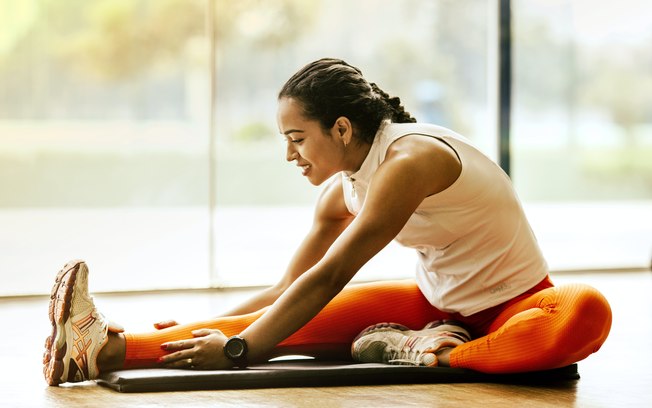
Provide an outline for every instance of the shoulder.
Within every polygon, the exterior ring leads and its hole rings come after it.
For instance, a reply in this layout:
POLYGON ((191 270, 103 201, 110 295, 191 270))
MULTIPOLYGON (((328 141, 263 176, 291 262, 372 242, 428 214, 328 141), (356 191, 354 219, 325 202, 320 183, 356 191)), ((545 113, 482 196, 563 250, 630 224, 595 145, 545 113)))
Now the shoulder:
POLYGON ((440 138, 418 134, 406 134, 390 144, 387 150, 382 166, 389 171, 395 171, 406 172, 413 178, 413 182, 425 183, 428 187, 430 195, 443 191, 455 182, 461 173, 462 164, 455 150, 440 138))

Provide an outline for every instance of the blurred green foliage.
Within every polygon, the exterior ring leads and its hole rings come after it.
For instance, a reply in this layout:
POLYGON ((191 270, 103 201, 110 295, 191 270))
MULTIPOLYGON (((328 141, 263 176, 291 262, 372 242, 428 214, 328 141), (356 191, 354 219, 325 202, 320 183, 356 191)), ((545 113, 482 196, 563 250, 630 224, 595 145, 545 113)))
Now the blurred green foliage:
POLYGON ((240 127, 233 135, 233 139, 238 142, 250 142, 259 141, 270 138, 270 136, 278 135, 278 130, 273 129, 271 125, 265 122, 256 121, 258 122, 253 122, 247 123, 240 127))
MULTIPOLYGON (((490 60, 487 47, 489 2, 449 0, 358 1, 347 3, 347 14, 329 11, 335 2, 306 0, 119 0, 0 0, 0 121, 89 121, 101 128, 104 121, 124 122, 126 128, 147 121, 178 121, 195 130, 194 141, 206 139, 209 114, 214 116, 218 134, 217 165, 217 198, 219 205, 294 205, 312 202, 317 193, 284 159, 273 117, 277 89, 288 75, 313 56, 332 51, 361 67, 367 76, 391 94, 399 95, 406 106, 418 119, 442 124, 475 139, 494 135, 472 115, 487 111, 489 94, 486 74, 490 60), (207 37, 209 4, 214 4, 217 103, 216 111, 208 113, 208 63, 210 42, 207 37), (378 36, 396 21, 413 21, 422 23, 386 39, 378 36), (371 27, 378 37, 355 43, 355 38, 371 27), (427 87, 442 91, 436 95, 418 96, 427 87)), ((572 23, 562 18, 573 6, 571 1, 554 3, 561 15, 553 17, 538 14, 530 2, 515 2, 514 65, 515 115, 525 112, 542 121, 550 121, 550 112, 564 111, 566 128, 562 144, 525 146, 513 151, 514 179, 522 197, 529 200, 635 199, 652 197, 652 154, 649 142, 637 138, 635 129, 652 122, 652 51, 647 40, 622 49, 615 45, 589 49, 575 42, 572 32, 561 35, 558 30, 572 23), (593 135, 578 135, 577 124, 586 113, 617 129, 618 142, 607 148, 591 144, 593 135)), ((205 205, 208 197, 208 154, 141 148, 128 154, 112 151, 50 149, 36 145, 27 155, 0 148, 0 189, 0 207, 205 205)), ((47 136, 57 138, 56 122, 47 136)), ((179 134, 178 142, 181 146, 189 135, 179 134)), ((547 139, 545 131, 533 137, 547 139)), ((127 131, 137 137, 138 129, 127 131)))
MULTIPOLYGON (((42 150, 32 154, 0 153, 0 184, 4 192, 0 197, 0 207, 104 207, 127 206, 131 207, 166 206, 205 206, 208 201, 208 155, 168 151, 122 154, 117 152, 55 151, 42 150)), ((218 151, 216 175, 218 188, 216 196, 218 205, 308 205, 313 204, 320 189, 309 185, 297 168, 284 160, 284 143, 278 140, 230 145, 218 151)))

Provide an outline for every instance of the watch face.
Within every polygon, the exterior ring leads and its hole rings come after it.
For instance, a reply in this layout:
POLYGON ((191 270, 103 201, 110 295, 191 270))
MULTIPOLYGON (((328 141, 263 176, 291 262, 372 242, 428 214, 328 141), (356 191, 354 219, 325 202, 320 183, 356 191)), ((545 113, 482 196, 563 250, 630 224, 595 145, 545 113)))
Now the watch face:
POLYGON ((226 345, 227 350, 228 354, 232 358, 237 358, 241 357, 244 353, 245 352, 245 348, 243 342, 239 339, 235 338, 229 340, 226 345))

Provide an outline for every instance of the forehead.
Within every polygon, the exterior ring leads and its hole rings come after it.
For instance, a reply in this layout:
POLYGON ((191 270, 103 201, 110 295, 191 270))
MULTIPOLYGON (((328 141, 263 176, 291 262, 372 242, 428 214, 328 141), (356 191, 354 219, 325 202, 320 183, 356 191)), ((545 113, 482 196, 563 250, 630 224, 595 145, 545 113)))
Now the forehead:
POLYGON ((278 107, 278 111, 277 115, 280 123, 280 119, 289 120, 299 120, 303 121, 307 120, 303 116, 301 103, 295 99, 291 98, 283 98, 279 100, 278 107))
POLYGON ((319 128, 319 125, 317 121, 308 119, 304 116, 301 103, 295 99, 291 98, 283 98, 279 100, 278 106, 277 121, 280 133, 284 134, 290 130, 311 131, 315 128, 319 128))

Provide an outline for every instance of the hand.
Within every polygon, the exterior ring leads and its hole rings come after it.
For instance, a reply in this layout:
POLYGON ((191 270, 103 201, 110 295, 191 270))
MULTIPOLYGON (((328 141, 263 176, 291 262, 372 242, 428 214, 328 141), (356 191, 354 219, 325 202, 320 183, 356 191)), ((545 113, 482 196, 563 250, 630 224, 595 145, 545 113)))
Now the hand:
POLYGON ((162 349, 170 353, 160 358, 159 362, 166 368, 199 369, 224 369, 233 368, 233 363, 223 354, 223 348, 228 338, 219 330, 209 329, 200 329, 192 332, 194 338, 190 339, 168 342, 161 345, 162 349))
POLYGON ((165 320, 167 321, 163 321, 155 323, 154 322, 154 327, 158 330, 164 329, 166 328, 175 326, 179 324, 179 323, 174 320, 165 320))

